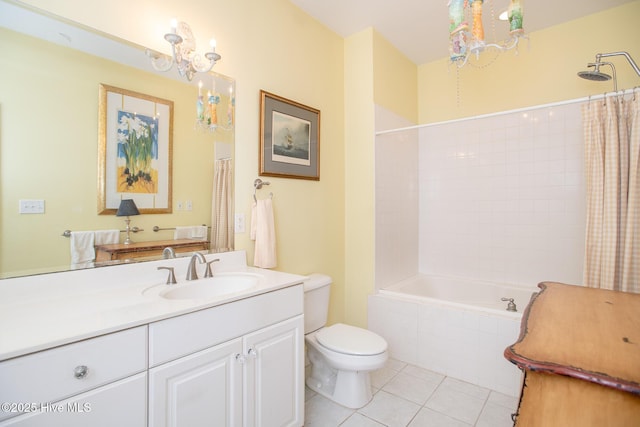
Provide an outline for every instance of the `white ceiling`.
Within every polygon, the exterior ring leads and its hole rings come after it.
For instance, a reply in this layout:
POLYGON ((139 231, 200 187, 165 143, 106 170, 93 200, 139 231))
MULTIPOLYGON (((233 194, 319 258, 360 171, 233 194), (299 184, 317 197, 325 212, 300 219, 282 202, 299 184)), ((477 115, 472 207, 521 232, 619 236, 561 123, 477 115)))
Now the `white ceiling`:
MULTIPOLYGON (((369 27, 373 28, 411 60, 418 65, 448 56, 448 13, 447 0, 289 0, 342 37, 348 37, 369 27)), ((634 0, 523 0, 525 32, 531 32, 572 20, 629 2, 634 0)), ((509 0, 485 0, 483 10, 485 37, 486 41, 500 41, 507 38, 508 23, 497 20, 498 15, 507 8, 509 0), (493 7, 495 18, 495 35, 492 29, 491 11, 493 7)))

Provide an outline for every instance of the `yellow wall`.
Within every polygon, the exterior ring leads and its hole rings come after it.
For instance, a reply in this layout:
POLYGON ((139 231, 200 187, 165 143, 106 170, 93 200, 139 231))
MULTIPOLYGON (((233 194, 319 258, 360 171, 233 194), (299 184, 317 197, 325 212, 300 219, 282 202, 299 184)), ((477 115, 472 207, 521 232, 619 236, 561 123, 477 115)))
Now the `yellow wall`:
POLYGON ((374 276, 371 268, 374 258, 374 229, 373 214, 374 190, 371 184, 373 180, 373 132, 374 128, 373 69, 373 44, 372 39, 373 31, 370 29, 345 39, 345 161, 348 166, 345 171, 345 249, 345 280, 346 284, 344 296, 345 314, 345 322, 359 326, 366 326, 366 295, 373 286, 374 276))
MULTIPOLYGON (((448 58, 418 66, 418 85, 419 123, 429 123, 584 97, 613 90, 612 82, 592 82, 577 77, 576 72, 587 69, 587 63, 594 62, 596 53, 626 51, 638 62, 640 58, 640 26, 637 21, 640 16, 640 0, 630 3, 560 25, 529 34, 529 41, 522 39, 517 56, 513 51, 504 52, 493 64, 485 68, 474 68, 468 65, 459 70, 459 77, 455 65, 450 65, 448 58), (459 87, 459 102, 457 95, 459 87)), ((631 88, 640 84, 640 80, 624 57, 613 57, 606 60, 615 64, 618 75, 618 88, 631 88)), ((609 67, 602 67, 601 71, 611 74, 609 67)), ((493 56, 487 52, 482 55, 493 56)))
POLYGON ((347 167, 345 173, 346 209, 345 213, 346 283, 344 297, 345 321, 360 326, 367 326, 367 296, 374 291, 375 275, 375 218, 374 214, 375 192, 374 166, 375 146, 375 112, 374 105, 378 104, 414 122, 417 117, 417 104, 416 100, 417 82, 416 67, 403 55, 375 31, 370 28, 345 39, 345 153, 347 167))
POLYGON ((378 33, 373 31, 374 49, 373 55, 374 83, 374 100, 376 105, 383 106, 388 110, 392 111, 413 123, 417 123, 418 113, 417 93, 418 89, 417 66, 412 62, 378 33))

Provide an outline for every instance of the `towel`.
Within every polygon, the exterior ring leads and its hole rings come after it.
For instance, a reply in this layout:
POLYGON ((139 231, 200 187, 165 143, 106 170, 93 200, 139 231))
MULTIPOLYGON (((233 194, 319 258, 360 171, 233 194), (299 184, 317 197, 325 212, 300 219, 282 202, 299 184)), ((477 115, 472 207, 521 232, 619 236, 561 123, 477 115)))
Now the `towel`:
POLYGON ((120 235, 120 231, 116 229, 112 230, 98 230, 94 232, 95 246, 103 245, 108 244, 115 244, 119 243, 120 235))
POLYGON ((252 205, 251 226, 251 237, 255 242, 254 263, 255 267, 268 268, 276 267, 276 250, 275 231, 272 198, 262 200, 258 200, 252 205))
POLYGON ((174 240, 182 239, 207 240, 207 226, 180 226, 176 227, 174 234, 174 240))
POLYGON ((77 264, 89 262, 95 260, 94 237, 94 231, 82 231, 80 232, 70 232, 70 239, 71 264, 77 264))

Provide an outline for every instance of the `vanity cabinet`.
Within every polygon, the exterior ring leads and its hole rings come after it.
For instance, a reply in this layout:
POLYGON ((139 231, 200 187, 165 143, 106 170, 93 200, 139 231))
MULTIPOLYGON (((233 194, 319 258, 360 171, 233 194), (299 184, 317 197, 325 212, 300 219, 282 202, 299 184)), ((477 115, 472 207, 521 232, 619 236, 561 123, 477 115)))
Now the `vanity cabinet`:
POLYGON ((147 340, 146 325, 131 329, 0 362, 0 400, 3 404, 0 426, 106 426, 113 425, 138 427, 146 424, 146 396, 147 340))
POLYGON ((149 377, 149 393, 150 397, 149 418, 149 425, 154 427, 175 426, 230 426, 241 425, 242 415, 242 366, 236 358, 242 354, 242 339, 238 339, 193 354, 151 369, 149 377))
POLYGON ((303 425, 304 397, 303 296, 302 284, 236 302, 150 324, 149 425, 156 427, 214 425, 218 426, 275 427, 287 426, 296 427, 303 425))
MULTIPOLYGON (((184 313, 185 301, 178 302, 169 316, 153 322, 151 318, 142 325, 12 358, 0 362, 0 403, 5 402, 0 413, 0 427, 11 426, 93 426, 158 427, 169 426, 298 427, 304 424, 304 354, 303 285, 299 284, 270 291, 184 313)), ((171 301, 156 301, 152 303, 167 308, 171 301)), ((99 320, 103 321, 110 313, 99 312, 99 320)))
POLYGON ((304 421, 304 356, 303 352, 304 322, 302 315, 295 318, 261 330, 244 337, 244 354, 247 359, 244 365, 244 427, 269 427, 273 426, 294 427, 302 426, 304 421))

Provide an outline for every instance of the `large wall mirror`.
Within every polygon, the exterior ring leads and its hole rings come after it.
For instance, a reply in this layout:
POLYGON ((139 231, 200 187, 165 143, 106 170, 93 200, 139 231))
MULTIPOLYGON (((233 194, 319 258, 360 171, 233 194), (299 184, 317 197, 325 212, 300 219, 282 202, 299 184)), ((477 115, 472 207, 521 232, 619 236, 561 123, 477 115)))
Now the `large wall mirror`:
POLYGON ((70 269, 70 240, 62 234, 66 231, 125 229, 123 218, 112 215, 99 215, 99 93, 101 84, 173 101, 171 213, 135 215, 130 224, 144 230, 132 235, 134 241, 141 242, 173 239, 175 226, 211 225, 214 173, 217 161, 234 157, 235 83, 233 79, 213 72, 197 74, 191 82, 180 76, 175 69, 163 73, 154 71, 142 47, 0 0, 0 129, 0 279, 70 269), (212 92, 220 96, 219 125, 214 132, 197 125, 196 105, 199 91, 212 92), (20 200, 44 200, 44 213, 20 213, 20 200), (161 231, 152 231, 156 225, 161 231))

